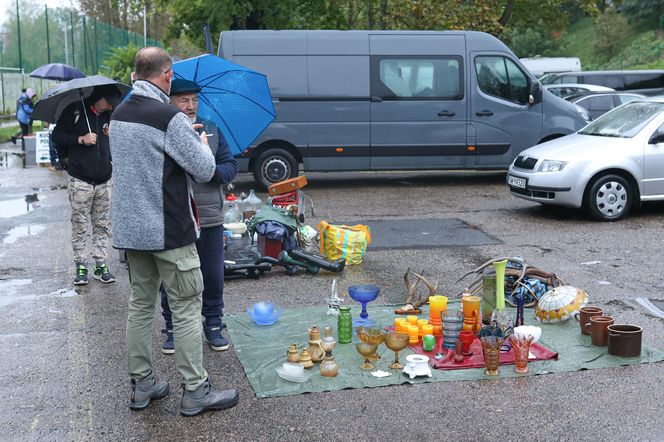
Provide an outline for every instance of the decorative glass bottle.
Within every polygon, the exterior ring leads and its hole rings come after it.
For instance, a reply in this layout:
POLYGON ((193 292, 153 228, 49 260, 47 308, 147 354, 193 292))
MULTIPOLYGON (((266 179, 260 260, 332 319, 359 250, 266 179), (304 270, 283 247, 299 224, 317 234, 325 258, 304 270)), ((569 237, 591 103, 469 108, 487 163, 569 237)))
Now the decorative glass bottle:
POLYGON ((339 308, 338 325, 338 342, 341 344, 350 343, 352 340, 352 323, 351 308, 348 306, 342 306, 339 308))
POLYGON ((321 340, 321 346, 325 352, 323 359, 320 366, 320 372, 322 376, 333 377, 338 374, 339 366, 331 352, 336 346, 336 341, 332 335, 332 327, 324 327, 324 336, 321 340))

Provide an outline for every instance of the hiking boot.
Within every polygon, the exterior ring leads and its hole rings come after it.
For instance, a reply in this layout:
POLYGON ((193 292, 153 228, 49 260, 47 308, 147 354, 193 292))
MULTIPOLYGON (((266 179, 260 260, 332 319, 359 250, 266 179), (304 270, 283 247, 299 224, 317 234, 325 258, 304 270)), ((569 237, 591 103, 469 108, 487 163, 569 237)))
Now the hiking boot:
POLYGON ((221 333, 221 330, 226 327, 217 319, 216 323, 208 321, 205 321, 204 326, 204 334, 206 342, 210 345, 211 349, 215 351, 223 351, 228 349, 230 345, 228 341, 223 336, 221 333))
POLYGON ((88 283, 88 275, 87 277, 88 271, 84 264, 78 264, 76 268, 76 274, 74 280, 74 285, 87 285, 88 283))
POLYGON ((163 344, 162 347, 162 353, 165 354, 174 354, 175 352, 173 333, 173 331, 171 330, 165 329, 161 331, 166 335, 166 339, 163 344))
POLYGON ((169 385, 167 381, 158 381, 154 374, 152 373, 140 380, 131 380, 131 394, 129 408, 133 410, 138 410, 146 408, 151 400, 153 399, 157 400, 163 398, 169 394, 169 385))
POLYGON ((206 410, 221 410, 230 408, 236 405, 239 399, 239 394, 236 389, 220 390, 214 387, 209 377, 206 381, 194 391, 184 391, 181 403, 181 414, 185 416, 194 416, 206 410))
POLYGON ((114 277, 110 272, 106 264, 96 265, 94 271, 93 275, 95 279, 100 281, 104 283, 111 283, 115 281, 114 277))

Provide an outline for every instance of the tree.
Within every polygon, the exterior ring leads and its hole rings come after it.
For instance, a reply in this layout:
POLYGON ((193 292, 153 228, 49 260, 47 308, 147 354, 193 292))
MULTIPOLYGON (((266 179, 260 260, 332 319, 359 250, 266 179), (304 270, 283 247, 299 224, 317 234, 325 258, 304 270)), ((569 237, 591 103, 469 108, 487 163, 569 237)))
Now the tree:
POLYGON ((657 24, 657 20, 664 14, 664 0, 624 0, 622 3, 622 13, 629 21, 649 20, 657 24))
POLYGON ((595 30, 593 43, 593 47, 598 55, 607 60, 619 52, 622 48, 629 29, 626 20, 622 15, 617 13, 613 10, 608 10, 604 13, 599 15, 595 21, 595 30))

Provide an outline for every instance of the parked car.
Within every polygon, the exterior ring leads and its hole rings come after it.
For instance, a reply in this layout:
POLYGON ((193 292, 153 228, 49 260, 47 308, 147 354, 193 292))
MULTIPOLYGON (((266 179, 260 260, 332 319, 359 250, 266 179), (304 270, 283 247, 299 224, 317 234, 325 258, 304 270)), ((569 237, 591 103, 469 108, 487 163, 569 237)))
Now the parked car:
POLYGON ((590 120, 595 119, 612 109, 623 104, 630 102, 636 99, 646 98, 644 95, 626 92, 619 92, 589 92, 571 95, 564 98, 564 99, 584 108, 589 116, 590 120))
POLYGON ((589 92, 610 92, 615 90, 604 86, 600 86, 588 84, 577 84, 571 83, 569 84, 551 84, 543 85, 544 88, 555 95, 562 98, 572 95, 589 92))
POLYGON ((664 96, 635 100, 614 109, 595 120, 574 134, 544 143, 524 150, 509 167, 507 181, 512 195, 543 204, 587 209, 597 220, 610 221, 619 220, 628 214, 632 206, 644 201, 664 201, 664 96))
POLYGON ((572 83, 591 84, 609 87, 619 91, 629 91, 651 96, 664 93, 664 70, 627 70, 623 71, 589 71, 548 74, 539 79, 542 84, 565 84, 572 83))

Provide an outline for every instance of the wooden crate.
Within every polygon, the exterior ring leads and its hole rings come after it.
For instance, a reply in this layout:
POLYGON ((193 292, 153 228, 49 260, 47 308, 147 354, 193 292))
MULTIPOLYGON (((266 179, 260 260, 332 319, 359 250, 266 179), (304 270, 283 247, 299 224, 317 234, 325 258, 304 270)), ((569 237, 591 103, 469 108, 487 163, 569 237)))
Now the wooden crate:
POLYGON ((271 196, 279 195, 285 193, 300 189, 306 185, 307 181, 306 176, 303 175, 292 178, 273 184, 268 187, 268 194, 271 196))

